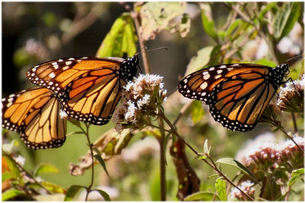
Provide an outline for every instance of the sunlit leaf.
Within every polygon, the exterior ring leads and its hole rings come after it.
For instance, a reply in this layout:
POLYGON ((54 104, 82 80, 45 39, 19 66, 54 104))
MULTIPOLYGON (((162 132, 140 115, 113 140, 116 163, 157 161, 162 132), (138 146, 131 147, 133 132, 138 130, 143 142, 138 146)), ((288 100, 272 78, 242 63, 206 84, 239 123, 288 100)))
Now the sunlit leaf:
POLYGON ((291 175, 291 178, 289 179, 288 186, 292 186, 299 178, 303 178, 304 176, 304 168, 299 168, 301 169, 294 170, 291 175))
POLYGON ((6 201, 11 199, 20 195, 24 195, 25 193, 23 191, 12 188, 13 189, 10 189, 6 191, 3 193, 2 194, 2 201, 6 201))
POLYGON ((105 191, 99 189, 95 189, 91 191, 97 191, 104 199, 104 200, 108 201, 112 201, 111 200, 109 196, 105 191))
POLYGON ((201 13, 201 18, 204 30, 208 35, 216 41, 218 40, 217 37, 217 33, 215 29, 214 22, 212 18, 212 13, 210 5, 206 3, 202 3, 201 5, 200 3, 201 13))
POLYGON ((48 190, 55 193, 64 193, 65 191, 65 189, 60 186, 57 185, 46 181, 42 181, 41 184, 48 190))
POLYGON ((187 75, 198 70, 202 69, 210 60, 210 55, 213 50, 213 46, 208 46, 203 48, 198 51, 197 50, 197 55, 192 57, 187 67, 187 69, 185 75, 187 75))
POLYGON ((44 173, 57 173, 59 172, 57 168, 54 166, 50 164, 45 163, 41 163, 43 164, 38 165, 34 171, 34 176, 36 176, 40 175, 44 173))
POLYGON ((64 201, 72 201, 74 197, 78 192, 81 188, 84 188, 84 186, 77 185, 73 185, 69 187, 66 193, 66 195, 64 199, 64 201))
POLYGON ((212 201, 214 196, 215 196, 215 194, 211 192, 203 191, 199 191, 201 192, 194 193, 184 198, 184 201, 212 201))
POLYGON ((293 2, 289 3, 287 2, 283 4, 283 5, 278 11, 274 21, 273 27, 274 29, 274 36, 278 41, 289 33, 293 27, 295 23, 298 19, 301 13, 301 5, 303 5, 299 2, 293 2))
POLYGON ((242 172, 255 180, 256 180, 256 177, 245 167, 239 162, 238 161, 233 159, 234 158, 221 158, 216 161, 216 163, 221 164, 232 166, 238 169, 242 172))
POLYGON ((220 59, 221 55, 221 45, 218 45, 214 47, 212 51, 211 53, 210 51, 210 56, 209 65, 214 65, 219 64, 220 59))
POLYGON ((226 182, 221 178, 217 178, 215 183, 215 187, 219 198, 221 201, 227 201, 226 185, 226 182))
POLYGON ((133 56, 136 52, 136 45, 137 39, 134 26, 133 21, 129 13, 124 13, 118 18, 117 18, 107 35, 104 39, 102 43, 97 52, 96 56, 100 58, 105 57, 123 57, 125 53, 128 56, 133 56))
POLYGON ((194 124, 198 123, 203 118, 204 114, 204 109, 201 101, 199 101, 195 100, 194 102, 193 100, 191 111, 191 117, 194 124))
MULTIPOLYGON (((4 160, 5 158, 5 163, 9 172, 10 173, 12 178, 17 179, 19 177, 21 177, 20 172, 17 166, 10 156, 4 155, 3 156, 4 160)), ((2 165, 4 161, 2 158, 2 165)))
POLYGON ((140 11, 140 16, 142 21, 141 24, 141 29, 140 34, 144 40, 151 40, 155 38, 157 34, 164 30, 169 30, 173 32, 179 32, 182 36, 186 36, 189 30, 190 23, 190 19, 188 15, 183 15, 186 8, 186 2, 148 2, 143 5, 140 11))

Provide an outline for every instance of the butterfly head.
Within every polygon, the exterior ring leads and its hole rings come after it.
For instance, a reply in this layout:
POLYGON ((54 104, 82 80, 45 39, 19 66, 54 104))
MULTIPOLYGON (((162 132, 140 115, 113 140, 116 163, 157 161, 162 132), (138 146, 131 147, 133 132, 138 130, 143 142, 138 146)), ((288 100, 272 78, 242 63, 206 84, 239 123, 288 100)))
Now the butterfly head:
POLYGON ((136 56, 126 58, 121 64, 120 71, 120 77, 125 80, 127 81, 132 80, 133 77, 137 74, 137 70, 139 65, 139 60, 137 55, 134 55, 136 56))
POLYGON ((271 75, 271 81, 273 81, 272 83, 275 87, 277 90, 277 86, 278 87, 284 83, 286 82, 283 82, 284 77, 288 75, 289 73, 289 69, 288 64, 282 64, 278 66, 273 69, 272 68, 271 75))

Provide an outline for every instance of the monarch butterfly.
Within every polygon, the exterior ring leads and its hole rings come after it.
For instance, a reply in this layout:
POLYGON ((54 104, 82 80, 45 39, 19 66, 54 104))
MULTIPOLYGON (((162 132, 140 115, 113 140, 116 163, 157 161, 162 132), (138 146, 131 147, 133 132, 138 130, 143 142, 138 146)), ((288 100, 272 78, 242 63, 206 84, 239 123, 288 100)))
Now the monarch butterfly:
POLYGON ((137 55, 126 59, 114 57, 104 58, 88 58, 90 57, 60 59, 47 62, 36 66, 27 72, 27 78, 35 84, 51 89, 62 104, 64 110, 68 115, 68 116, 78 120, 91 123, 97 125, 105 125, 110 119, 116 106, 120 99, 122 87, 137 74, 137 67, 139 63, 137 55))
POLYGON ((52 92, 46 88, 36 88, 38 89, 24 90, 17 94, 12 94, 2 100, 2 127, 10 130, 19 132, 22 139, 27 147, 37 150, 37 149, 56 148, 61 146, 65 142, 66 126, 66 120, 61 118, 59 114, 60 108, 60 104, 52 94, 52 92))
POLYGON ((209 105, 209 110, 215 121, 219 122, 225 127, 235 131, 235 130, 244 132, 253 129, 275 93, 279 86, 284 83, 283 80, 284 76, 288 74, 288 64, 285 63, 274 68, 266 66, 254 64, 226 64, 208 67, 190 74, 181 80, 178 86, 178 91, 185 97, 202 101, 209 105))

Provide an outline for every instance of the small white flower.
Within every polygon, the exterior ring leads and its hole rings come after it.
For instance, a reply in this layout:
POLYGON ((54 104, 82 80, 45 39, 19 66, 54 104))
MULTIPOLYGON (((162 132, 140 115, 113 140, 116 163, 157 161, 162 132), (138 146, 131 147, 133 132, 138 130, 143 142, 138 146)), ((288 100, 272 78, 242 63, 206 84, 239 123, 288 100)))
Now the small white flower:
POLYGON ((125 115, 125 119, 128 120, 129 120, 134 117, 135 113, 135 112, 137 109, 137 108, 133 102, 132 101, 128 101, 128 107, 127 111, 125 115))
POLYGON ((61 109, 59 113, 61 119, 63 119, 67 117, 68 117, 68 116, 65 111, 61 109))
POLYGON ((132 81, 130 81, 123 87, 126 91, 130 91, 130 88, 135 85, 134 84, 132 81))
POLYGON ((15 161, 22 166, 23 166, 25 162, 25 158, 20 155, 19 155, 15 158, 14 159, 15 161))
MULTIPOLYGON (((249 181, 245 181, 241 183, 238 187, 247 194, 250 195, 254 195, 255 191, 255 190, 252 186, 255 184, 253 183, 252 182, 248 180, 249 181)), ((244 196, 243 195, 238 189, 234 187, 235 188, 232 188, 230 196, 232 197, 230 198, 235 198, 240 199, 244 196)))
POLYGON ((149 103, 150 101, 150 96, 151 95, 145 94, 143 98, 138 100, 137 102, 137 106, 140 108, 149 103))

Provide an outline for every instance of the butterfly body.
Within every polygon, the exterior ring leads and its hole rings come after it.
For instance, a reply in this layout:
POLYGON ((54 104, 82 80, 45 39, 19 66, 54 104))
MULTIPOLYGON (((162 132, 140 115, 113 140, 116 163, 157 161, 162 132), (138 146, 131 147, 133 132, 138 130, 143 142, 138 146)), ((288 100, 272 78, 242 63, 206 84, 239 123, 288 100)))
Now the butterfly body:
POLYGON ((51 90, 56 96, 62 104, 65 111, 69 116, 78 120, 91 123, 97 125, 104 125, 109 121, 116 106, 120 99, 121 93, 121 88, 136 75, 139 62, 137 56, 136 56, 125 59, 116 57, 102 58, 85 57, 60 59, 47 62, 36 66, 27 72, 27 78, 33 83, 51 90))
POLYGON ((278 88, 283 83, 283 79, 288 70, 288 66, 286 63, 275 68, 254 64, 224 64, 206 68, 190 74, 180 81, 178 87, 178 91, 186 97, 192 99, 196 99, 204 102, 209 105, 210 112, 214 119, 225 127, 235 131, 235 130, 244 132, 253 129, 278 88))

